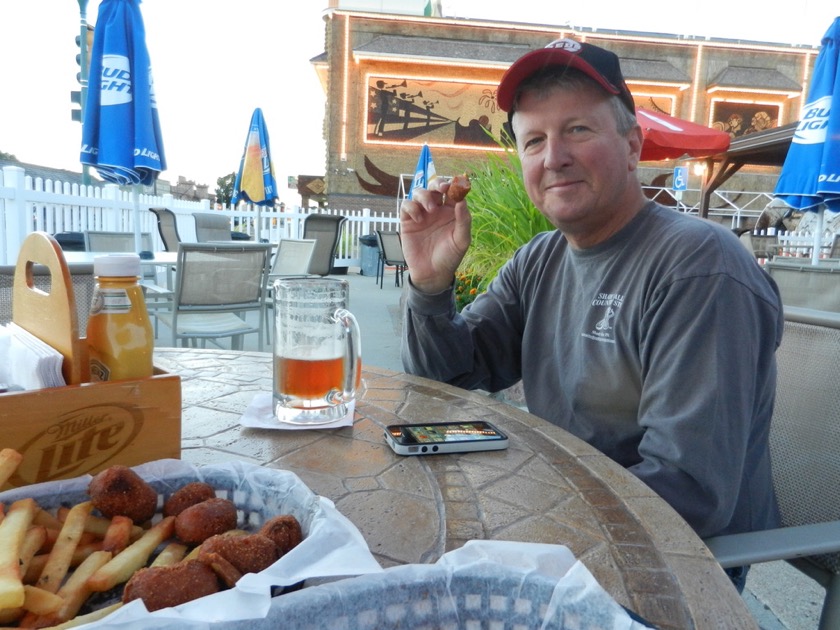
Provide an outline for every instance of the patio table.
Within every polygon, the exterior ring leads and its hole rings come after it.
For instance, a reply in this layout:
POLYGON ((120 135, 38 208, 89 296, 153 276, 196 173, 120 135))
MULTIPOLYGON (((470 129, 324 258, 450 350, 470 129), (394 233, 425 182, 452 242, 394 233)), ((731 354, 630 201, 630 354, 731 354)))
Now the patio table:
POLYGON ((471 539, 496 539, 563 544, 579 557, 602 586, 620 603, 659 628, 757 627, 744 603, 708 550, 684 520, 646 485, 599 452, 567 432, 535 416, 486 396, 418 377, 367 366, 362 371, 367 389, 357 402, 353 426, 340 429, 290 431, 243 428, 240 418, 257 393, 271 391, 272 363, 270 353, 170 348, 155 348, 155 365, 182 377, 182 459, 198 465, 237 460, 294 471, 315 492, 329 498, 358 527, 383 568, 409 563, 430 563, 471 539), (488 420, 510 436, 508 450, 479 453, 400 457, 391 451, 382 437, 387 424, 438 420, 488 420))

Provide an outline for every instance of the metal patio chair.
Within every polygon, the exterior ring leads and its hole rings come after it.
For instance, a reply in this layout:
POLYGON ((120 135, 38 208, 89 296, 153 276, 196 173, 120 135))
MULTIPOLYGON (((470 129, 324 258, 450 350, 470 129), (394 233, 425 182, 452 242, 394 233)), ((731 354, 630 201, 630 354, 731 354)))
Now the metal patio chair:
POLYGON ((382 289, 384 282, 385 266, 395 266, 395 286, 400 287, 403 279, 404 273, 407 268, 407 263, 402 249, 400 233, 396 231, 392 231, 376 230, 377 240, 379 244, 380 253, 377 270, 377 279, 382 289))
POLYGON ((268 284, 264 299, 265 305, 265 327, 267 340, 270 344, 272 327, 269 313, 273 313, 273 283, 277 278, 292 276, 304 276, 309 275, 309 268, 316 244, 316 239, 281 239, 278 243, 269 274, 268 284))
MULTIPOLYGON (((86 250, 90 252, 112 253, 117 252, 136 252, 134 232, 102 231, 87 231, 84 233, 86 250)), ((160 310, 170 308, 175 295, 170 288, 160 285, 157 278, 157 271, 154 266, 144 265, 140 282, 149 314, 155 317, 160 310)), ((151 233, 147 232, 141 232, 141 251, 154 252, 154 245, 151 233)), ((158 327, 157 319, 155 319, 155 337, 157 337, 158 327)))
POLYGON ((314 239, 316 243, 309 269, 309 273, 324 276, 331 274, 342 228, 347 218, 339 215, 317 214, 310 214, 304 220, 303 239, 314 239))
POLYGON ((824 630, 840 628, 840 481, 840 390, 837 386, 837 376, 840 371, 840 314, 795 307, 785 307, 785 328, 782 343, 777 353, 778 375, 775 405, 770 434, 770 443, 774 483, 781 510, 782 526, 777 529, 714 537, 704 541, 724 568, 784 559, 819 583, 826 591, 819 628, 824 630))
POLYGON ((181 240, 177 225, 176 215, 171 210, 164 208, 150 208, 150 211, 156 215, 159 234, 163 243, 165 251, 178 251, 178 246, 181 240))
POLYGON ((226 243, 182 243, 179 248, 175 285, 175 297, 172 310, 158 313, 158 318, 170 327, 173 347, 180 340, 185 347, 188 340, 194 347, 200 339, 203 348, 209 338, 219 345, 217 339, 231 337, 231 349, 242 349, 243 334, 258 333, 259 347, 263 347, 264 297, 266 292, 272 246, 266 243, 226 243), (252 311, 256 313, 256 325, 246 322, 246 314, 252 311))
MULTIPOLYGON (((67 265, 71 277, 77 315, 79 334, 84 336, 86 329, 96 283, 92 263, 75 263, 67 265)), ((12 321, 12 303, 14 280, 16 265, 0 265, 0 325, 4 325, 12 321)), ((52 277, 48 268, 43 265, 32 265, 33 286, 47 293, 51 292, 52 277)))
POLYGON ((210 242, 229 241, 233 240, 231 232, 231 226, 230 219, 225 215, 220 212, 194 212, 193 216, 195 220, 196 242, 210 242))

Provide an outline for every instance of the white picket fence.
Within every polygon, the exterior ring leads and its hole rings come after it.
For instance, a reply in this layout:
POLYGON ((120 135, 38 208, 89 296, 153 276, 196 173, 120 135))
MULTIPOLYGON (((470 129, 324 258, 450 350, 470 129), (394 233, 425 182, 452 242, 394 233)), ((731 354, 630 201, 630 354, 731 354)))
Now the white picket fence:
MULTIPOLYGON (((15 264, 22 241, 32 231, 42 231, 52 234, 93 230, 133 232, 139 224, 139 232, 151 232, 157 249, 164 249, 158 233, 155 215, 147 210, 153 207, 169 208, 177 215, 180 236, 185 242, 195 241, 194 212, 214 212, 208 201, 193 202, 174 199, 171 195, 155 196, 124 190, 113 184, 85 186, 27 176, 23 168, 7 165, 0 170, 0 264, 15 264)), ((357 211, 315 208, 293 208, 281 213, 277 208, 263 208, 249 204, 241 204, 235 208, 220 210, 230 217, 231 229, 247 234, 254 240, 276 242, 281 238, 302 238, 304 218, 314 212, 337 214, 347 217, 335 262, 337 268, 361 265, 360 236, 371 234, 377 229, 397 229, 398 218, 364 209, 357 211)))
MULTIPOLYGON (((195 231, 192 212, 214 212, 207 200, 196 202, 175 199, 169 194, 160 196, 135 193, 112 184, 87 186, 27 176, 23 168, 5 165, 0 171, 0 264, 15 264, 21 242, 32 230, 52 233, 97 230, 133 232, 137 223, 141 232, 151 232, 157 248, 163 248, 158 235, 155 216, 147 209, 153 207, 165 207, 177 214, 179 231, 183 241, 195 241, 195 231)), ((221 210, 229 216, 232 230, 240 231, 255 239, 276 243, 281 238, 302 238, 303 221, 312 211, 347 216, 334 267, 360 266, 361 258, 360 236, 371 234, 377 229, 398 229, 398 218, 392 214, 375 213, 368 209, 352 210, 314 208, 287 208, 282 214, 278 208, 262 208, 247 203, 221 210)), ((772 193, 716 190, 712 199, 710 217, 733 228, 751 225, 772 198, 772 193)), ((671 190, 666 188, 645 187, 647 196, 686 213, 697 213, 699 205, 699 190, 688 190, 684 199, 676 200, 671 190)))

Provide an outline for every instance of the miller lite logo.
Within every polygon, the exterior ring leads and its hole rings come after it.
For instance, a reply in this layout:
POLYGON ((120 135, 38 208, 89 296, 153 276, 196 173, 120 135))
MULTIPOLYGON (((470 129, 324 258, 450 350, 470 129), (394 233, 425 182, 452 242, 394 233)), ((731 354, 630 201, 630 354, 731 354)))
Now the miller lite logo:
POLYGON ((78 409, 59 417, 55 422, 18 449, 24 457, 23 463, 11 481, 16 485, 26 485, 76 476, 93 471, 113 458, 133 442, 143 425, 143 414, 135 408, 120 405, 108 404, 78 409))
POLYGON ((824 143, 826 139, 827 127, 830 114, 832 97, 829 94, 813 102, 806 104, 792 141, 801 144, 815 144, 824 143))

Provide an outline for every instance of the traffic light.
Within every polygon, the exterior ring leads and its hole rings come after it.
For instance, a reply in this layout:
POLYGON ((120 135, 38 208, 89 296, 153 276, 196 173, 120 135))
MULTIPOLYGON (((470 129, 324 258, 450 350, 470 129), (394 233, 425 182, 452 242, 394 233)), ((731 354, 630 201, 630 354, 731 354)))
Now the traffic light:
POLYGON ((71 103, 79 105, 79 108, 71 107, 71 120, 81 122, 83 118, 82 112, 88 84, 88 73, 90 53, 93 42, 94 28, 89 25, 85 25, 85 34, 84 38, 81 33, 75 37, 76 44, 80 51, 76 56, 76 63, 79 65, 80 69, 76 76, 77 80, 81 86, 81 90, 71 91, 71 103), (84 46, 82 45, 84 39, 84 46))
POLYGON ((82 108, 81 90, 71 91, 71 103, 79 105, 80 107, 79 109, 73 108, 71 110, 71 120, 78 122, 82 122, 82 113, 81 106, 82 108))
POLYGON ((86 85, 88 77, 88 62, 93 42, 94 28, 87 24, 86 35, 84 41, 84 48, 82 45, 82 34, 76 35, 75 40, 76 45, 80 52, 76 54, 76 62, 80 69, 76 76, 78 82, 83 85, 86 85))

